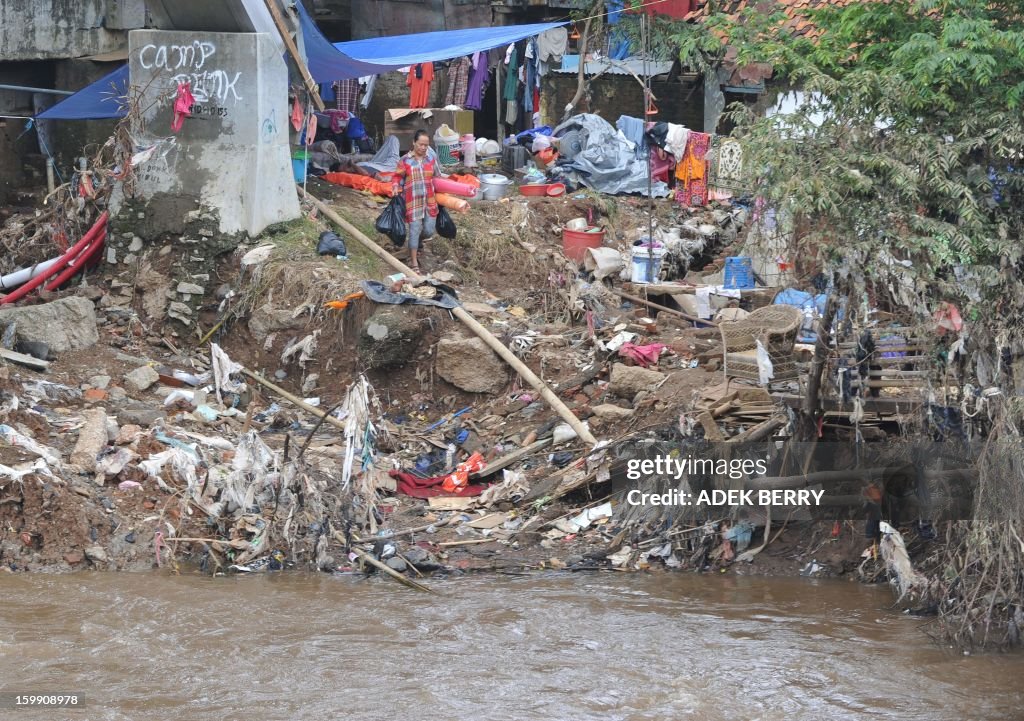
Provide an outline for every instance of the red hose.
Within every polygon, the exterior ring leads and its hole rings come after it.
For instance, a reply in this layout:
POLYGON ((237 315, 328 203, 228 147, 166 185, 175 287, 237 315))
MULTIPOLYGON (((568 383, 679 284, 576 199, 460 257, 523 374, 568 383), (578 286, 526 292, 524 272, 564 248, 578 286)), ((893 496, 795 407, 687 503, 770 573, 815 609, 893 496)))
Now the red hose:
POLYGON ((108 211, 104 211, 87 233, 71 248, 64 254, 56 264, 43 273, 30 280, 9 294, 0 299, 0 305, 16 302, 50 278, 57 274, 104 230, 109 215, 108 211))
POLYGON ((104 229, 95 240, 51 282, 46 286, 46 290, 55 291, 77 273, 85 270, 86 266, 90 261, 103 246, 106 238, 106 232, 104 229))

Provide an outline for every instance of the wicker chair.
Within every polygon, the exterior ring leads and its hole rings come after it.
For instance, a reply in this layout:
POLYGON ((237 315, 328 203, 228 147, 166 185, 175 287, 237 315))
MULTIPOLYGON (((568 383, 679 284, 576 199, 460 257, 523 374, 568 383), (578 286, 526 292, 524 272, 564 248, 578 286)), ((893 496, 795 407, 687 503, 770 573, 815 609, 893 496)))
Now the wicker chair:
POLYGON ((745 320, 722 323, 719 327, 723 342, 723 365, 726 377, 733 377, 759 381, 756 351, 757 341, 761 341, 773 364, 773 382, 795 379, 798 373, 793 353, 794 344, 803 321, 803 314, 799 309, 786 305, 770 305, 754 310, 745 320))

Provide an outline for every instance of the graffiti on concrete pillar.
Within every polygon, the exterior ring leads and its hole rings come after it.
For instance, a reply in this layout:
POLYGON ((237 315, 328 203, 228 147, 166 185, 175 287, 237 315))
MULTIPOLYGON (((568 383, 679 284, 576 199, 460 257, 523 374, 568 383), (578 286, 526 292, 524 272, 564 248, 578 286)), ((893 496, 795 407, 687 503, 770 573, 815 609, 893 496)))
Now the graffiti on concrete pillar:
POLYGON ((168 44, 163 45, 147 44, 139 51, 139 63, 143 69, 172 72, 171 84, 176 87, 179 82, 189 82, 196 103, 224 106, 229 100, 236 103, 242 100, 236 86, 243 72, 226 70, 216 67, 216 45, 211 42, 196 40, 191 43, 182 45, 168 44))
POLYGON ((262 121, 261 128, 261 138, 263 143, 268 144, 274 141, 278 132, 276 114, 276 110, 271 110, 268 116, 262 121))

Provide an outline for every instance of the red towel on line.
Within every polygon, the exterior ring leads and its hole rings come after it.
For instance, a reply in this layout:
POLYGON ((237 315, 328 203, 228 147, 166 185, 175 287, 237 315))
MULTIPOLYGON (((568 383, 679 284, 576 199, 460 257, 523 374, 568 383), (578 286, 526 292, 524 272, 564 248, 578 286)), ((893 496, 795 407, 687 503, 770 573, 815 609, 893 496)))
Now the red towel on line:
POLYGON ((388 474, 396 479, 398 492, 402 494, 417 498, 468 496, 480 495, 487 487, 482 485, 468 485, 459 492, 449 493, 442 490, 441 485, 448 474, 429 478, 420 478, 410 473, 392 470, 388 474))

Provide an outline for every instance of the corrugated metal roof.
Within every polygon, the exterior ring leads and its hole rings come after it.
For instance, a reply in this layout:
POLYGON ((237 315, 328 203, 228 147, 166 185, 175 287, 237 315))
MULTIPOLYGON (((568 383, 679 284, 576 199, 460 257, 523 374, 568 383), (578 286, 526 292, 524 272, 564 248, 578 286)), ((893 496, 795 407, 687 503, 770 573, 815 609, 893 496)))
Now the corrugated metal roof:
MULTIPOLYGON (((585 69, 585 75, 595 75, 603 72, 607 74, 622 75, 629 75, 634 74, 642 77, 644 73, 644 60, 637 58, 628 58, 623 60, 611 61, 604 59, 586 62, 585 69)), ((669 73, 674 65, 674 61, 647 61, 647 73, 652 77, 669 73)), ((563 67, 554 70, 554 72, 564 74, 578 74, 578 63, 568 67, 563 62, 563 67)), ((565 56, 563 59, 572 56, 565 56)))

